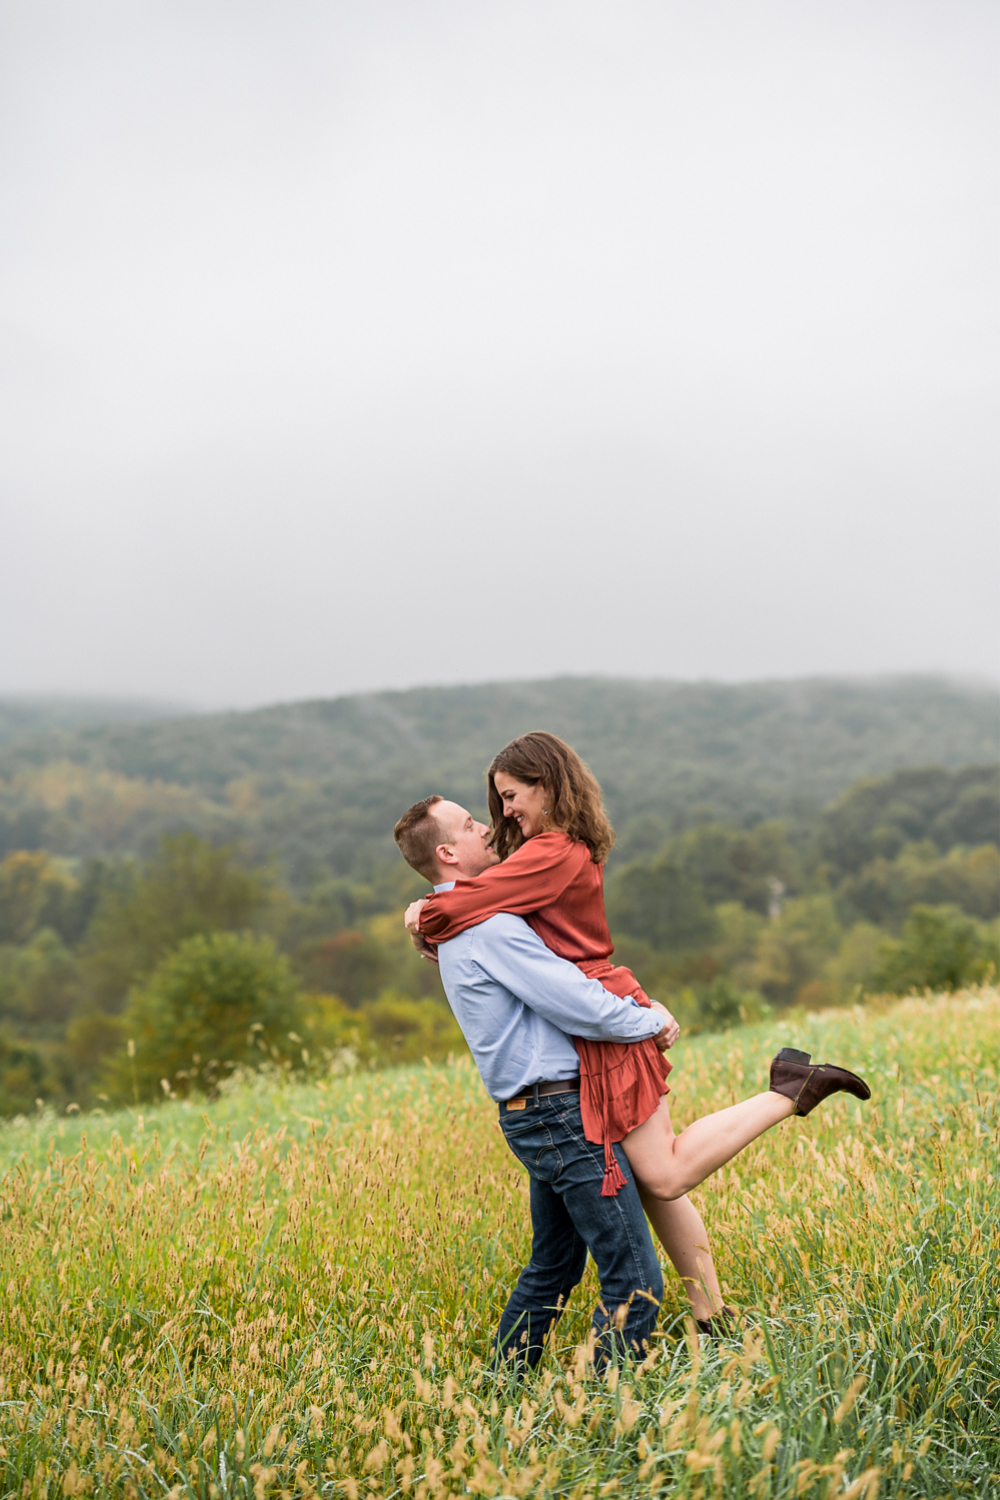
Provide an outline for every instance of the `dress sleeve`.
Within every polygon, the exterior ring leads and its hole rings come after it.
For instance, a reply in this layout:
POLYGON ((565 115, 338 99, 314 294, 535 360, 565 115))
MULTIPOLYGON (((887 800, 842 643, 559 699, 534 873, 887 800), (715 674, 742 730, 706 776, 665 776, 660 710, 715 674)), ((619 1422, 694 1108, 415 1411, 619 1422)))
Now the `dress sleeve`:
POLYGON ((526 842, 504 862, 489 869, 474 879, 458 881, 452 890, 433 894, 423 909, 419 929, 433 944, 447 941, 469 928, 500 912, 525 916, 551 905, 557 900, 590 856, 587 845, 571 840, 565 833, 555 831, 537 835, 526 842))

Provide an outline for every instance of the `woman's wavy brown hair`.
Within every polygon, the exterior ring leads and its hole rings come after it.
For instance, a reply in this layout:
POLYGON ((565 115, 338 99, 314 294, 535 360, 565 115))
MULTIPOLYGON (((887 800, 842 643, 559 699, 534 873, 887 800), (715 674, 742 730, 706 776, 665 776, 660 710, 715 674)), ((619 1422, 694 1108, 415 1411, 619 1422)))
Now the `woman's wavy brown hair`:
POLYGON ((512 741, 497 754, 488 769, 488 799, 492 825, 491 842, 500 859, 504 860, 524 843, 524 836, 515 821, 504 816, 503 803, 495 784, 495 774, 501 772, 529 785, 543 784, 548 794, 551 827, 565 831, 572 838, 588 845, 593 863, 604 864, 615 840, 615 835, 604 808, 601 789, 594 775, 573 749, 559 738, 546 731, 529 732, 512 741))

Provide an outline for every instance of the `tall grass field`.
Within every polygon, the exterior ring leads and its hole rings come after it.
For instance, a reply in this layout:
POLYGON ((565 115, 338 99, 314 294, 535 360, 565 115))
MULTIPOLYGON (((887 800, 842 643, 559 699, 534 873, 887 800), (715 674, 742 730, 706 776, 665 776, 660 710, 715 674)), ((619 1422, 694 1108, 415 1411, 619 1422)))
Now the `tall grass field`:
POLYGON ((769 1057, 788 1043, 864 1072, 874 1093, 868 1106, 843 1095, 769 1133, 697 1193, 729 1300, 741 1311, 741 1330, 721 1345, 694 1336, 672 1270, 654 1347, 644 1362, 594 1375, 586 1344, 596 1285, 590 1269, 537 1372, 521 1384, 489 1374, 489 1337, 530 1244, 526 1178, 502 1141, 495 1114, 470 1063, 343 1076, 305 1084, 249 1079, 216 1098, 83 1118, 42 1115, 0 1129, 0 1477, 2 1496, 248 1497, 535 1496, 871 1497, 1000 1495, 1000 1199, 998 1157, 999 994, 989 989, 772 1023, 678 1045, 671 1082, 675 1125, 765 1087, 769 1057))

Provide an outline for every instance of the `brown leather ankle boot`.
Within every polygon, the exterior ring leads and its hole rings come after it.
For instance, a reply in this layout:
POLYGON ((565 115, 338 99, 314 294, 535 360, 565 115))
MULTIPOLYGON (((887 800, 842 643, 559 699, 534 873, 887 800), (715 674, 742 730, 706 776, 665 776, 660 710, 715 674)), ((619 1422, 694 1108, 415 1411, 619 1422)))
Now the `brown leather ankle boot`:
POLYGON ((738 1319, 735 1310, 724 1304, 716 1313, 707 1318, 694 1320, 699 1332, 706 1335, 715 1342, 736 1336, 738 1324, 738 1319))
POLYGON ((871 1091, 863 1079, 848 1070, 829 1064, 811 1065, 810 1054, 791 1048, 783 1048, 774 1056, 770 1071, 770 1090, 791 1099, 798 1114, 805 1116, 823 1100, 836 1092, 845 1091, 862 1100, 870 1099, 871 1091))

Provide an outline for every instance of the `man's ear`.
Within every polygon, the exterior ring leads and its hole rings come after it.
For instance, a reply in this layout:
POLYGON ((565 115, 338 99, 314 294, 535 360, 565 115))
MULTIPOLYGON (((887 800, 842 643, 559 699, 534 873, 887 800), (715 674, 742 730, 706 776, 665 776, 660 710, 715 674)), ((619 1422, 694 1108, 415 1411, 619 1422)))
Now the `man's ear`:
POLYGON ((453 846, 448 844, 439 844, 435 850, 435 854, 439 867, 458 864, 458 857, 455 852, 453 846))

